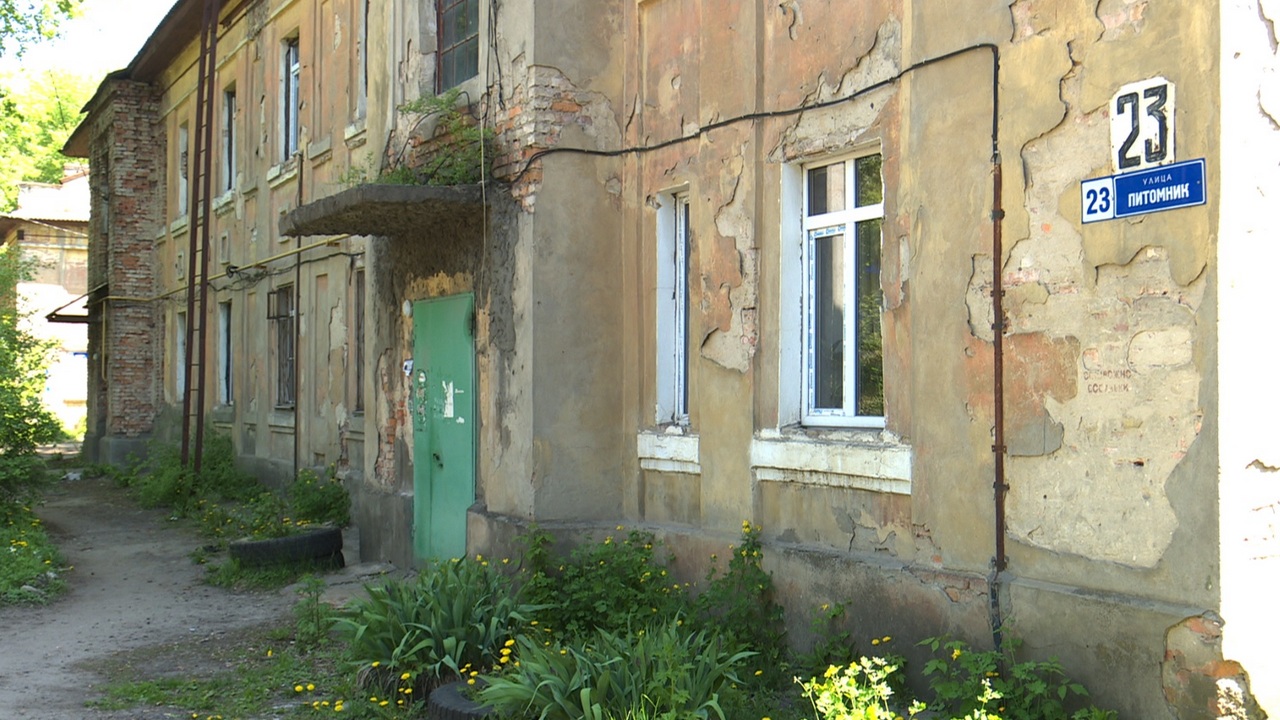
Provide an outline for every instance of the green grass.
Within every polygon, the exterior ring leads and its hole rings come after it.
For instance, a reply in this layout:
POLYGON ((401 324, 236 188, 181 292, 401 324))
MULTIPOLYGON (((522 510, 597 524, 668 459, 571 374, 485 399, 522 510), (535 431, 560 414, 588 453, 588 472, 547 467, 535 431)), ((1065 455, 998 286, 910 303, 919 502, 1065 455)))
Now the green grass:
POLYGON ((34 604, 43 603, 63 589, 64 584, 60 576, 64 569, 64 561, 36 516, 28 506, 0 504, 0 604, 34 604), (34 592, 23 587, 36 588, 34 592))
POLYGON ((223 669, 213 672, 192 671, 193 675, 139 680, 125 679, 131 672, 127 663, 111 674, 126 677, 113 677, 100 698, 88 704, 102 710, 119 711, 142 707, 168 708, 178 717, 191 717, 199 720, 266 717, 283 718, 303 718, 333 716, 339 707, 343 717, 389 720, 397 718, 421 717, 420 708, 411 700, 399 705, 397 699, 377 698, 359 690, 342 645, 326 640, 313 649, 304 649, 293 642, 290 629, 282 631, 256 632, 239 637, 234 645, 206 660, 223 669))

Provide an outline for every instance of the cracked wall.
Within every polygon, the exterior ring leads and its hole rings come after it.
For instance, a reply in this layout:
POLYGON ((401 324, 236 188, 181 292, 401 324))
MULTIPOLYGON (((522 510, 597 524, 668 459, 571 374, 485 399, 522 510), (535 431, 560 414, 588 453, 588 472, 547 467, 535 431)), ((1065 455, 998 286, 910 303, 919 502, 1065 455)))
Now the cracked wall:
MULTIPOLYGON (((1058 95, 1025 105, 1004 131, 1021 143, 1011 172, 1022 200, 1006 221, 1007 253, 1003 263, 1006 319, 1006 441, 1009 452, 1009 529, 1013 538, 1042 549, 1148 569, 1160 563, 1180 521, 1165 486, 1201 432, 1205 402, 1201 395, 1207 339, 1202 315, 1211 233, 1205 212, 1167 213, 1086 226, 1080 224, 1079 181, 1109 172, 1108 99, 1120 84, 1157 72, 1142 69, 1152 56, 1171 49, 1172 36, 1206 27, 1205 17, 1154 9, 1137 0, 1101 0, 1091 12, 1032 0, 1011 3, 1012 46, 1006 51, 1007 81, 1015 98, 1021 86, 1056 84, 1058 95)), ((1208 139, 1202 134, 1211 97, 1186 74, 1180 74, 1179 159, 1201 155, 1208 139), (1198 123, 1183 122, 1182 113, 1196 116, 1198 123)), ((980 340, 991 342, 989 257, 976 256, 967 296, 971 328, 980 340)))

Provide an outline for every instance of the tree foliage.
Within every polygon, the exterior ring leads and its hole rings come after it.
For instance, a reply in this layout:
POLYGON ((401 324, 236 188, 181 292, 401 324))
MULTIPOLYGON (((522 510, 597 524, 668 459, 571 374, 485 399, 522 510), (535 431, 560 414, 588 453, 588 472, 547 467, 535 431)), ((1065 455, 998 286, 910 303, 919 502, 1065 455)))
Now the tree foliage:
POLYGON ((62 21, 75 15, 83 0, 0 0, 0 57, 12 53, 20 56, 25 46, 29 44, 54 37, 62 21))
POLYGON ((82 118, 80 110, 93 92, 94 86, 90 80, 66 73, 50 71, 34 77, 16 78, 0 78, 0 212, 11 211, 16 205, 17 183, 21 181, 56 182, 63 176, 63 168, 67 158, 61 154, 61 148, 82 118))
MULTIPOLYGON (((30 456, 38 446, 58 440, 61 432, 59 421, 43 404, 42 396, 46 386, 51 347, 48 343, 37 338, 24 327, 16 296, 18 282, 29 275, 29 267, 16 247, 0 248, 0 368, 4 368, 0 375, 0 465, 5 461, 30 456)), ((4 475, 4 468, 0 466, 0 477, 4 475)))

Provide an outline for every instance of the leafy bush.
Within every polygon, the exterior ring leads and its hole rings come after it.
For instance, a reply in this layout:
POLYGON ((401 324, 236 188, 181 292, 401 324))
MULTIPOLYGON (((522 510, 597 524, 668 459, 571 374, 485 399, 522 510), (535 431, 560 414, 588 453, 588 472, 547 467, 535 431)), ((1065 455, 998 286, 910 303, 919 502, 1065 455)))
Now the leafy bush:
POLYGON ((735 650, 716 633, 689 630, 678 618, 631 633, 615 633, 605 630, 565 643, 549 643, 523 635, 517 639, 516 661, 477 693, 480 701, 508 717, 535 717, 541 720, 593 720, 645 718, 700 719, 725 716, 720 704, 721 691, 738 680, 734 669, 753 653, 735 650))
POLYGON ((311 470, 302 470, 287 490, 288 512, 295 522, 306 524, 328 524, 343 528, 350 523, 350 495, 337 478, 335 470, 331 465, 324 479, 311 470))
POLYGON ((535 528, 525 538, 529 576, 523 590, 529 601, 547 607, 538 617, 568 637, 584 636, 598 629, 621 632, 632 626, 675 617, 688 609, 687 595, 679 584, 672 581, 668 568, 670 557, 660 560, 654 555, 658 544, 651 533, 633 530, 621 541, 610 535, 600 542, 581 545, 573 549, 567 559, 555 557, 550 550, 551 536, 535 528))
POLYGON ((509 580, 490 567, 486 561, 478 559, 437 562, 426 569, 414 580, 398 580, 366 587, 368 597, 354 600, 336 620, 336 629, 350 643, 352 660, 361 671, 366 686, 390 695, 403 680, 410 680, 421 698, 434 687, 468 673, 502 666, 509 661, 514 638, 538 608, 522 602, 514 595, 509 580))
POLYGON ((20 454, 11 456, 0 454, 0 509, 5 506, 28 505, 34 502, 49 483, 51 476, 42 460, 34 454, 20 454))
POLYGON ((774 600, 772 576, 762 568, 763 554, 760 539, 761 528, 744 520, 740 545, 728 547, 732 557, 724 574, 717 575, 716 556, 712 555, 713 564, 707 575, 707 586, 695 603, 698 620, 704 627, 715 627, 741 646, 750 648, 760 654, 758 662, 762 670, 762 682, 778 685, 786 681, 785 670, 787 666, 786 639, 783 610, 774 600))
POLYGON ((937 711, 968 716, 976 712, 998 711, 1002 716, 1024 720, 1058 720, 1114 717, 1114 713, 1087 707, 1070 714, 1066 706, 1082 702, 1089 695, 1084 686, 1071 680, 1057 660, 1011 663, 1009 658, 996 651, 973 651, 964 642, 930 638, 920 643, 939 655, 925 663, 923 673, 928 679, 934 695, 929 707, 937 711), (984 693, 1000 699, 997 706, 991 698, 984 699, 984 693))
POLYGON ((43 394, 46 386, 51 344, 35 337, 21 326, 22 315, 15 300, 18 283, 30 276, 31 266, 16 249, 0 248, 0 369, 0 448, 0 504, 29 502, 39 491, 45 477, 34 457, 36 447, 59 440, 62 434, 60 422, 43 406, 43 394))

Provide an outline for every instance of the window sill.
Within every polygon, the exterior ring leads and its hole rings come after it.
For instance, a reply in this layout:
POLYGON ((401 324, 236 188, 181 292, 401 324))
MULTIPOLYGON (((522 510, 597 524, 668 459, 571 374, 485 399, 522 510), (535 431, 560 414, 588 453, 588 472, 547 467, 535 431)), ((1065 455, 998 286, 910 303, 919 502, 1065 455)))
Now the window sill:
POLYGON ((752 440, 751 461, 756 478, 761 481, 786 482, 857 489, 907 495, 911 493, 912 448, 886 436, 883 432, 866 430, 826 432, 813 430, 802 430, 790 432, 761 432, 752 440))
POLYGON ((694 474, 701 474, 699 455, 699 438, 695 435, 670 434, 653 431, 643 431, 637 434, 637 453, 642 469, 663 472, 694 474))
POLYGON ((344 140, 347 147, 351 149, 364 145, 367 139, 366 134, 366 121, 362 118, 346 126, 344 130, 344 140))
POLYGON ((270 188, 274 189, 296 178, 299 164, 296 158, 292 158, 285 162, 271 167, 268 171, 266 177, 270 188))
POLYGON ((309 143, 307 150, 308 159, 315 165, 319 165, 331 159, 332 153, 332 139, 327 136, 319 140, 309 143))
POLYGON ((168 227, 170 235, 177 235, 187 228, 189 221, 189 217, 186 215, 182 215, 171 222, 168 227))
POLYGON ((234 190, 228 189, 214 200, 214 211, 216 215, 221 216, 226 214, 232 206, 235 196, 234 190))
POLYGON ((272 409, 269 418, 268 423, 271 428, 292 431, 295 427, 295 414, 293 406, 277 406, 272 409))

